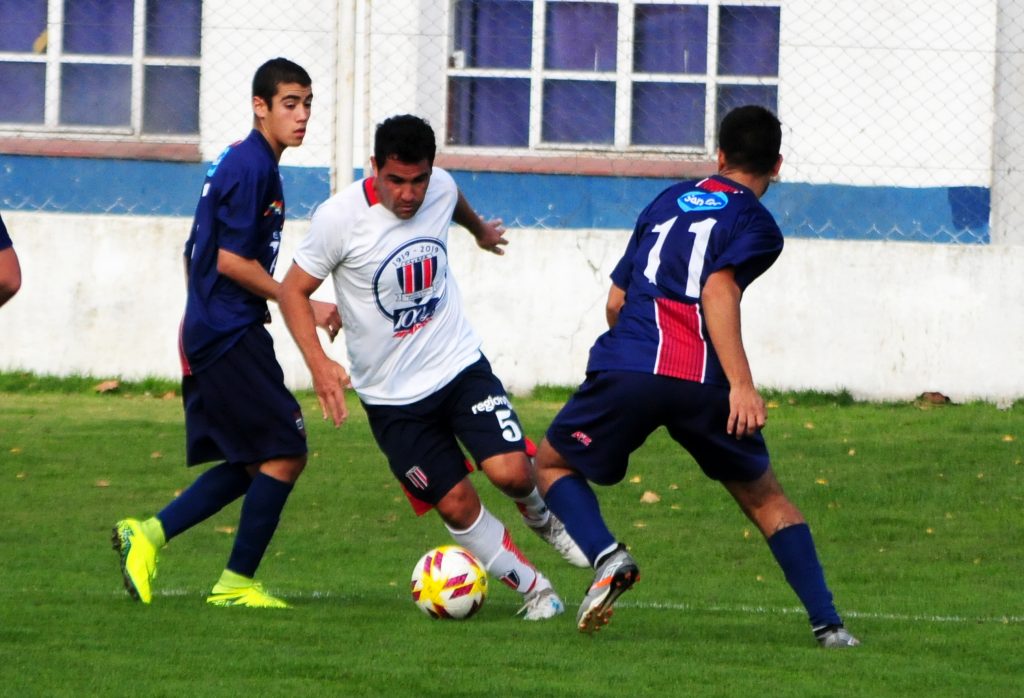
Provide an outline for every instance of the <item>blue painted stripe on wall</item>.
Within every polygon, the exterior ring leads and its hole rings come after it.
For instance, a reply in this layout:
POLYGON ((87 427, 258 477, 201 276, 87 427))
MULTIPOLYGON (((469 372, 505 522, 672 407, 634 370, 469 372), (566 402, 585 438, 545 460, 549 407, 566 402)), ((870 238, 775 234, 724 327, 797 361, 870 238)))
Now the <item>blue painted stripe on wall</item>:
MULTIPOLYGON (((103 213, 192 217, 209 163, 181 163, 110 159, 56 158, 0 155, 0 209, 92 214, 103 213)), ((324 168, 281 167, 289 216, 308 218, 317 204, 329 196, 329 171, 324 168)))
MULTIPOLYGON (((989 243, 990 190, 982 187, 869 187, 781 182, 771 186, 764 200, 787 236, 855 240, 905 240, 950 243, 989 243)), ((0 209, 79 213, 191 216, 208 164, 0 155, 0 209)), ((510 227, 630 229, 640 209, 671 182, 664 179, 452 171, 454 176, 472 204, 486 217, 502 217, 510 227)), ((289 217, 307 218, 316 206, 329 195, 329 171, 325 168, 282 167, 289 217)))

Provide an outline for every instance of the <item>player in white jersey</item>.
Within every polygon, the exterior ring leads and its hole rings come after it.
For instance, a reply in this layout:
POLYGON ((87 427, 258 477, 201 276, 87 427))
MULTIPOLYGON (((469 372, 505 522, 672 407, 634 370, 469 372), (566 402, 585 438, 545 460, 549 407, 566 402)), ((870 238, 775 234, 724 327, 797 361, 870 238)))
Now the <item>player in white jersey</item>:
POLYGON ((468 476, 473 467, 462 451, 460 442, 492 483, 516 502, 526 524, 576 566, 590 566, 583 554, 546 507, 532 482, 527 451, 529 446, 507 394, 480 349, 481 343, 465 316, 458 286, 448 267, 448 230, 453 220, 470 231, 481 248, 501 255, 507 242, 500 220, 484 221, 468 203, 447 171, 432 167, 437 146, 432 128, 419 117, 406 115, 389 118, 376 128, 372 176, 351 185, 318 207, 283 284, 280 302, 282 314, 309 368, 324 416, 339 426, 347 416, 344 389, 350 382, 361 399, 376 439, 417 514, 436 509, 456 542, 473 552, 489 572, 524 596, 523 616, 530 620, 546 619, 563 612, 564 606, 549 582, 516 547, 503 523, 483 506, 468 476), (309 297, 331 275, 345 334, 350 373, 324 353, 309 311, 309 297))

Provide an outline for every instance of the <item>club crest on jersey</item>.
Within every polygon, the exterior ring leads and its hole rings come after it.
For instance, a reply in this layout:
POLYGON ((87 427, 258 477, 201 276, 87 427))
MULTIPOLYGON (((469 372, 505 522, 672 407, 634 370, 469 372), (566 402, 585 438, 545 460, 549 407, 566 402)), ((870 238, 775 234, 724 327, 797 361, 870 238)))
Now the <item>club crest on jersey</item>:
POLYGON ((283 215, 283 210, 284 202, 279 200, 275 200, 269 204, 263 215, 265 217, 269 217, 275 215, 283 215))
POLYGON ((703 211, 715 211, 724 208, 728 203, 728 198, 725 193, 717 191, 713 192, 694 190, 681 195, 677 200, 678 205, 684 212, 703 211))
POLYGON ((411 335, 431 321, 445 294, 444 276, 447 265, 447 251, 443 244, 435 238, 419 238, 405 243, 389 255, 376 271, 373 280, 373 291, 378 311, 392 323, 394 337, 402 337, 411 335))

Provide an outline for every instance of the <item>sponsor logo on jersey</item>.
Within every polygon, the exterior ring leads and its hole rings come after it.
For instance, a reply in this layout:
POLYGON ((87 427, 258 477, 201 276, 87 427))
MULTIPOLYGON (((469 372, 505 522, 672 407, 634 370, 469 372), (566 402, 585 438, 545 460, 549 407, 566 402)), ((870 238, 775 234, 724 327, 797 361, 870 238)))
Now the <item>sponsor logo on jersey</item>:
POLYGON ((424 490, 429 486, 429 479, 422 469, 418 466, 414 466, 405 472, 405 476, 411 485, 417 489, 424 490))
POLYGON ((693 190, 680 196, 677 200, 677 204, 684 212, 703 211, 715 211, 724 208, 728 203, 728 196, 722 192, 712 192, 697 190, 693 190))
POLYGON ((275 200, 269 204, 263 215, 265 217, 269 217, 275 215, 283 215, 283 210, 284 202, 279 200, 275 200))
POLYGON ((499 407, 510 407, 508 396, 502 395, 499 396, 489 396, 484 400, 474 405, 471 410, 473 415, 483 412, 492 412, 499 407))
POLYGON ((444 271, 447 266, 447 250, 437 238, 417 238, 403 244, 389 255, 376 271, 373 278, 373 291, 377 307, 381 314, 391 322, 394 336, 398 338, 413 334, 432 320, 445 295, 444 271))

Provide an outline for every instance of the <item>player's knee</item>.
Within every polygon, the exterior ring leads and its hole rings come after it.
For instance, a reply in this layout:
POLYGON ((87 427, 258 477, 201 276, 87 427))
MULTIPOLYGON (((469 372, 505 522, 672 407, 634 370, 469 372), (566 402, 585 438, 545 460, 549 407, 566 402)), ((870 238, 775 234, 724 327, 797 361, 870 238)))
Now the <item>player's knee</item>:
POLYGON ((515 452, 496 455, 481 462, 481 468, 491 482, 493 484, 504 492, 522 496, 528 494, 533 488, 533 482, 530 471, 529 461, 523 452, 515 452))
POLYGON ((292 484, 296 482, 302 473, 307 461, 307 457, 304 453, 303 455, 294 457, 275 459, 262 464, 259 469, 259 471, 276 479, 292 484))
POLYGON ((482 505, 476 492, 468 481, 468 479, 464 479, 441 498, 435 506, 437 512, 448 527, 455 530, 465 530, 471 527, 479 517, 482 505))

